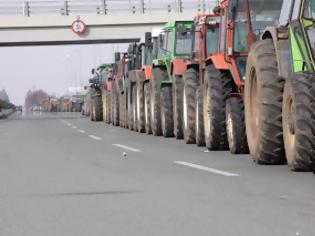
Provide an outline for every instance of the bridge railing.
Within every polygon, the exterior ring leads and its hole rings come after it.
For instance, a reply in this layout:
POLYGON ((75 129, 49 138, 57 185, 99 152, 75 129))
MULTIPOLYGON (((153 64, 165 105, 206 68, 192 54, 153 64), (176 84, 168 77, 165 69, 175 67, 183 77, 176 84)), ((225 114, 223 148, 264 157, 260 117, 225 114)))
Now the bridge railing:
POLYGON ((25 1, 21 2, 15 1, 0 1, 0 15, 22 15, 26 17, 39 14, 71 15, 82 14, 100 14, 107 15, 119 13, 124 13, 143 14, 161 11, 162 12, 181 12, 185 11, 204 12, 208 12, 217 4, 218 0, 139 0, 79 0, 59 1, 47 0, 45 1, 35 0, 25 1))

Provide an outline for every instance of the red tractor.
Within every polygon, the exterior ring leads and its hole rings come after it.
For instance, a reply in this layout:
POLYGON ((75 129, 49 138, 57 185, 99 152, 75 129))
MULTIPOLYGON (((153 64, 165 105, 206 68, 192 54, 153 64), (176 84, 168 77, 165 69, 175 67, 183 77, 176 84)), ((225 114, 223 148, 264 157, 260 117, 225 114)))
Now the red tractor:
POLYGON ((191 59, 187 66, 187 71, 184 75, 183 105, 184 121, 184 135, 187 143, 192 143, 197 142, 198 146, 205 144, 209 150, 226 150, 228 147, 233 154, 249 153, 245 129, 243 95, 244 93, 244 81, 248 52, 248 48, 262 32, 267 25, 276 18, 272 10, 265 1, 259 0, 252 0, 250 5, 248 0, 222 0, 219 6, 214 9, 214 14, 208 15, 198 15, 195 19, 194 39, 191 59), (252 23, 252 15, 255 14, 255 19, 252 23))

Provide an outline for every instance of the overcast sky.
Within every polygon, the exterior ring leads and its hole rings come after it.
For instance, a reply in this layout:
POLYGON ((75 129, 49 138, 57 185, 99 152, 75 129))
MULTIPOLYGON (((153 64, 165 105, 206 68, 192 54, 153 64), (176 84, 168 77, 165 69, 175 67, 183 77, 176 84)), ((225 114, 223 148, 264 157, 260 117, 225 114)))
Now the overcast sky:
MULTIPOLYGON (((45 90, 47 93, 59 96, 67 92, 69 87, 83 85, 87 84, 90 74, 91 68, 99 66, 102 63, 113 62, 114 51, 125 51, 128 45, 126 44, 107 44, 99 45, 84 45, 62 46, 20 47, 0 47, 0 89, 5 88, 12 102, 16 104, 24 104, 25 95, 28 90, 33 88, 45 90)), ((20 0, 0 0, 0 2, 24 2, 20 0)), ((153 2, 171 2, 176 0, 150 0, 153 2)), ((190 0, 187 2, 194 1, 203 1, 201 0, 190 0)))
POLYGON ((23 47, 0 47, 0 66, 1 70, 0 81, 0 89, 5 88, 12 102, 19 104, 24 104, 24 100, 26 92, 33 87, 44 90, 50 94, 62 95, 67 92, 69 87, 77 85, 86 85, 90 76, 91 68, 96 67, 102 63, 113 62, 114 51, 126 51, 127 44, 106 44, 102 45, 98 45, 84 45, 62 46, 23 47))

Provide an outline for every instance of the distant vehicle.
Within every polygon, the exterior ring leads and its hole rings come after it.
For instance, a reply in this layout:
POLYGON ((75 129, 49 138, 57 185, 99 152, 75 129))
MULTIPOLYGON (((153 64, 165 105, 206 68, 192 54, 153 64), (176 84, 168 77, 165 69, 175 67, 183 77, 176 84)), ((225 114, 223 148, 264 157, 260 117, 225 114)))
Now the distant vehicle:
POLYGON ((32 109, 33 112, 40 111, 41 111, 41 110, 40 106, 33 106, 32 109))
POLYGON ((15 109, 17 112, 22 112, 23 110, 22 106, 16 106, 15 109))

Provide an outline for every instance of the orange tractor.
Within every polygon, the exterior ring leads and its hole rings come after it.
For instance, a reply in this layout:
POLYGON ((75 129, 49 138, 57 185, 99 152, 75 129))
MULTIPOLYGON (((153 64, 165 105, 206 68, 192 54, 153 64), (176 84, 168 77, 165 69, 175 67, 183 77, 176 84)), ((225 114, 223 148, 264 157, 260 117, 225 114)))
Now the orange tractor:
POLYGON ((265 27, 269 25, 278 16, 265 1, 259 0, 248 1, 250 0, 222 0, 219 5, 212 11, 215 13, 208 15, 198 15, 195 19, 194 26, 195 26, 191 60, 187 64, 187 71, 184 75, 183 104, 184 136, 186 143, 192 143, 197 142, 198 146, 205 144, 209 150, 225 150, 229 148, 233 154, 249 153, 246 135, 243 95, 244 93, 244 80, 249 47, 260 35, 265 27), (251 17, 255 13, 255 18, 251 17), (253 23, 251 19, 255 19, 253 23))

